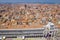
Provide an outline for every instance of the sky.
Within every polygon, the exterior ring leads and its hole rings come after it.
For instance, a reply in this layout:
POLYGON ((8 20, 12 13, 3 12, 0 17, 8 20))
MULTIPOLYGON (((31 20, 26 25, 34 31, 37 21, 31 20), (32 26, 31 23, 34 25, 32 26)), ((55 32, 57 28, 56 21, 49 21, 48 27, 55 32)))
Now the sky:
POLYGON ((37 2, 35 3, 53 3, 60 4, 60 0, 0 0, 0 3, 16 3, 21 2, 28 3, 32 2, 31 3, 37 2))

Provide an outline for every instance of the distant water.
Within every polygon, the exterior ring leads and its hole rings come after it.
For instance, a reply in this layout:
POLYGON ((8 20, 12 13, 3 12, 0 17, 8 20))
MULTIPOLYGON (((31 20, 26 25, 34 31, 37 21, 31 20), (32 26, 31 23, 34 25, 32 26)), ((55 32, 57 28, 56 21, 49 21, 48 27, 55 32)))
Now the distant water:
POLYGON ((10 2, 0 2, 0 4, 17 4, 22 3, 26 3, 30 4, 31 3, 36 4, 34 3, 45 4, 60 4, 60 3, 56 3, 50 2, 14 2, 16 3, 10 2))
POLYGON ((14 3, 12 4, 19 3, 35 3, 46 4, 60 4, 60 0, 0 0, 0 4, 8 4, 6 3, 10 4, 14 3))

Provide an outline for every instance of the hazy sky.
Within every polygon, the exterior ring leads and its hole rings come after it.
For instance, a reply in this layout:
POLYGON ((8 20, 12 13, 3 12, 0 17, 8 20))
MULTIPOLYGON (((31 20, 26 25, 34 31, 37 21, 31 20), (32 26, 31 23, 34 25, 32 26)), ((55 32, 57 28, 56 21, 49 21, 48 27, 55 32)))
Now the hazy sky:
POLYGON ((2 2, 7 3, 5 2, 11 3, 22 2, 44 2, 49 3, 47 2, 56 3, 60 3, 60 0, 0 0, 0 2, 2 2))

